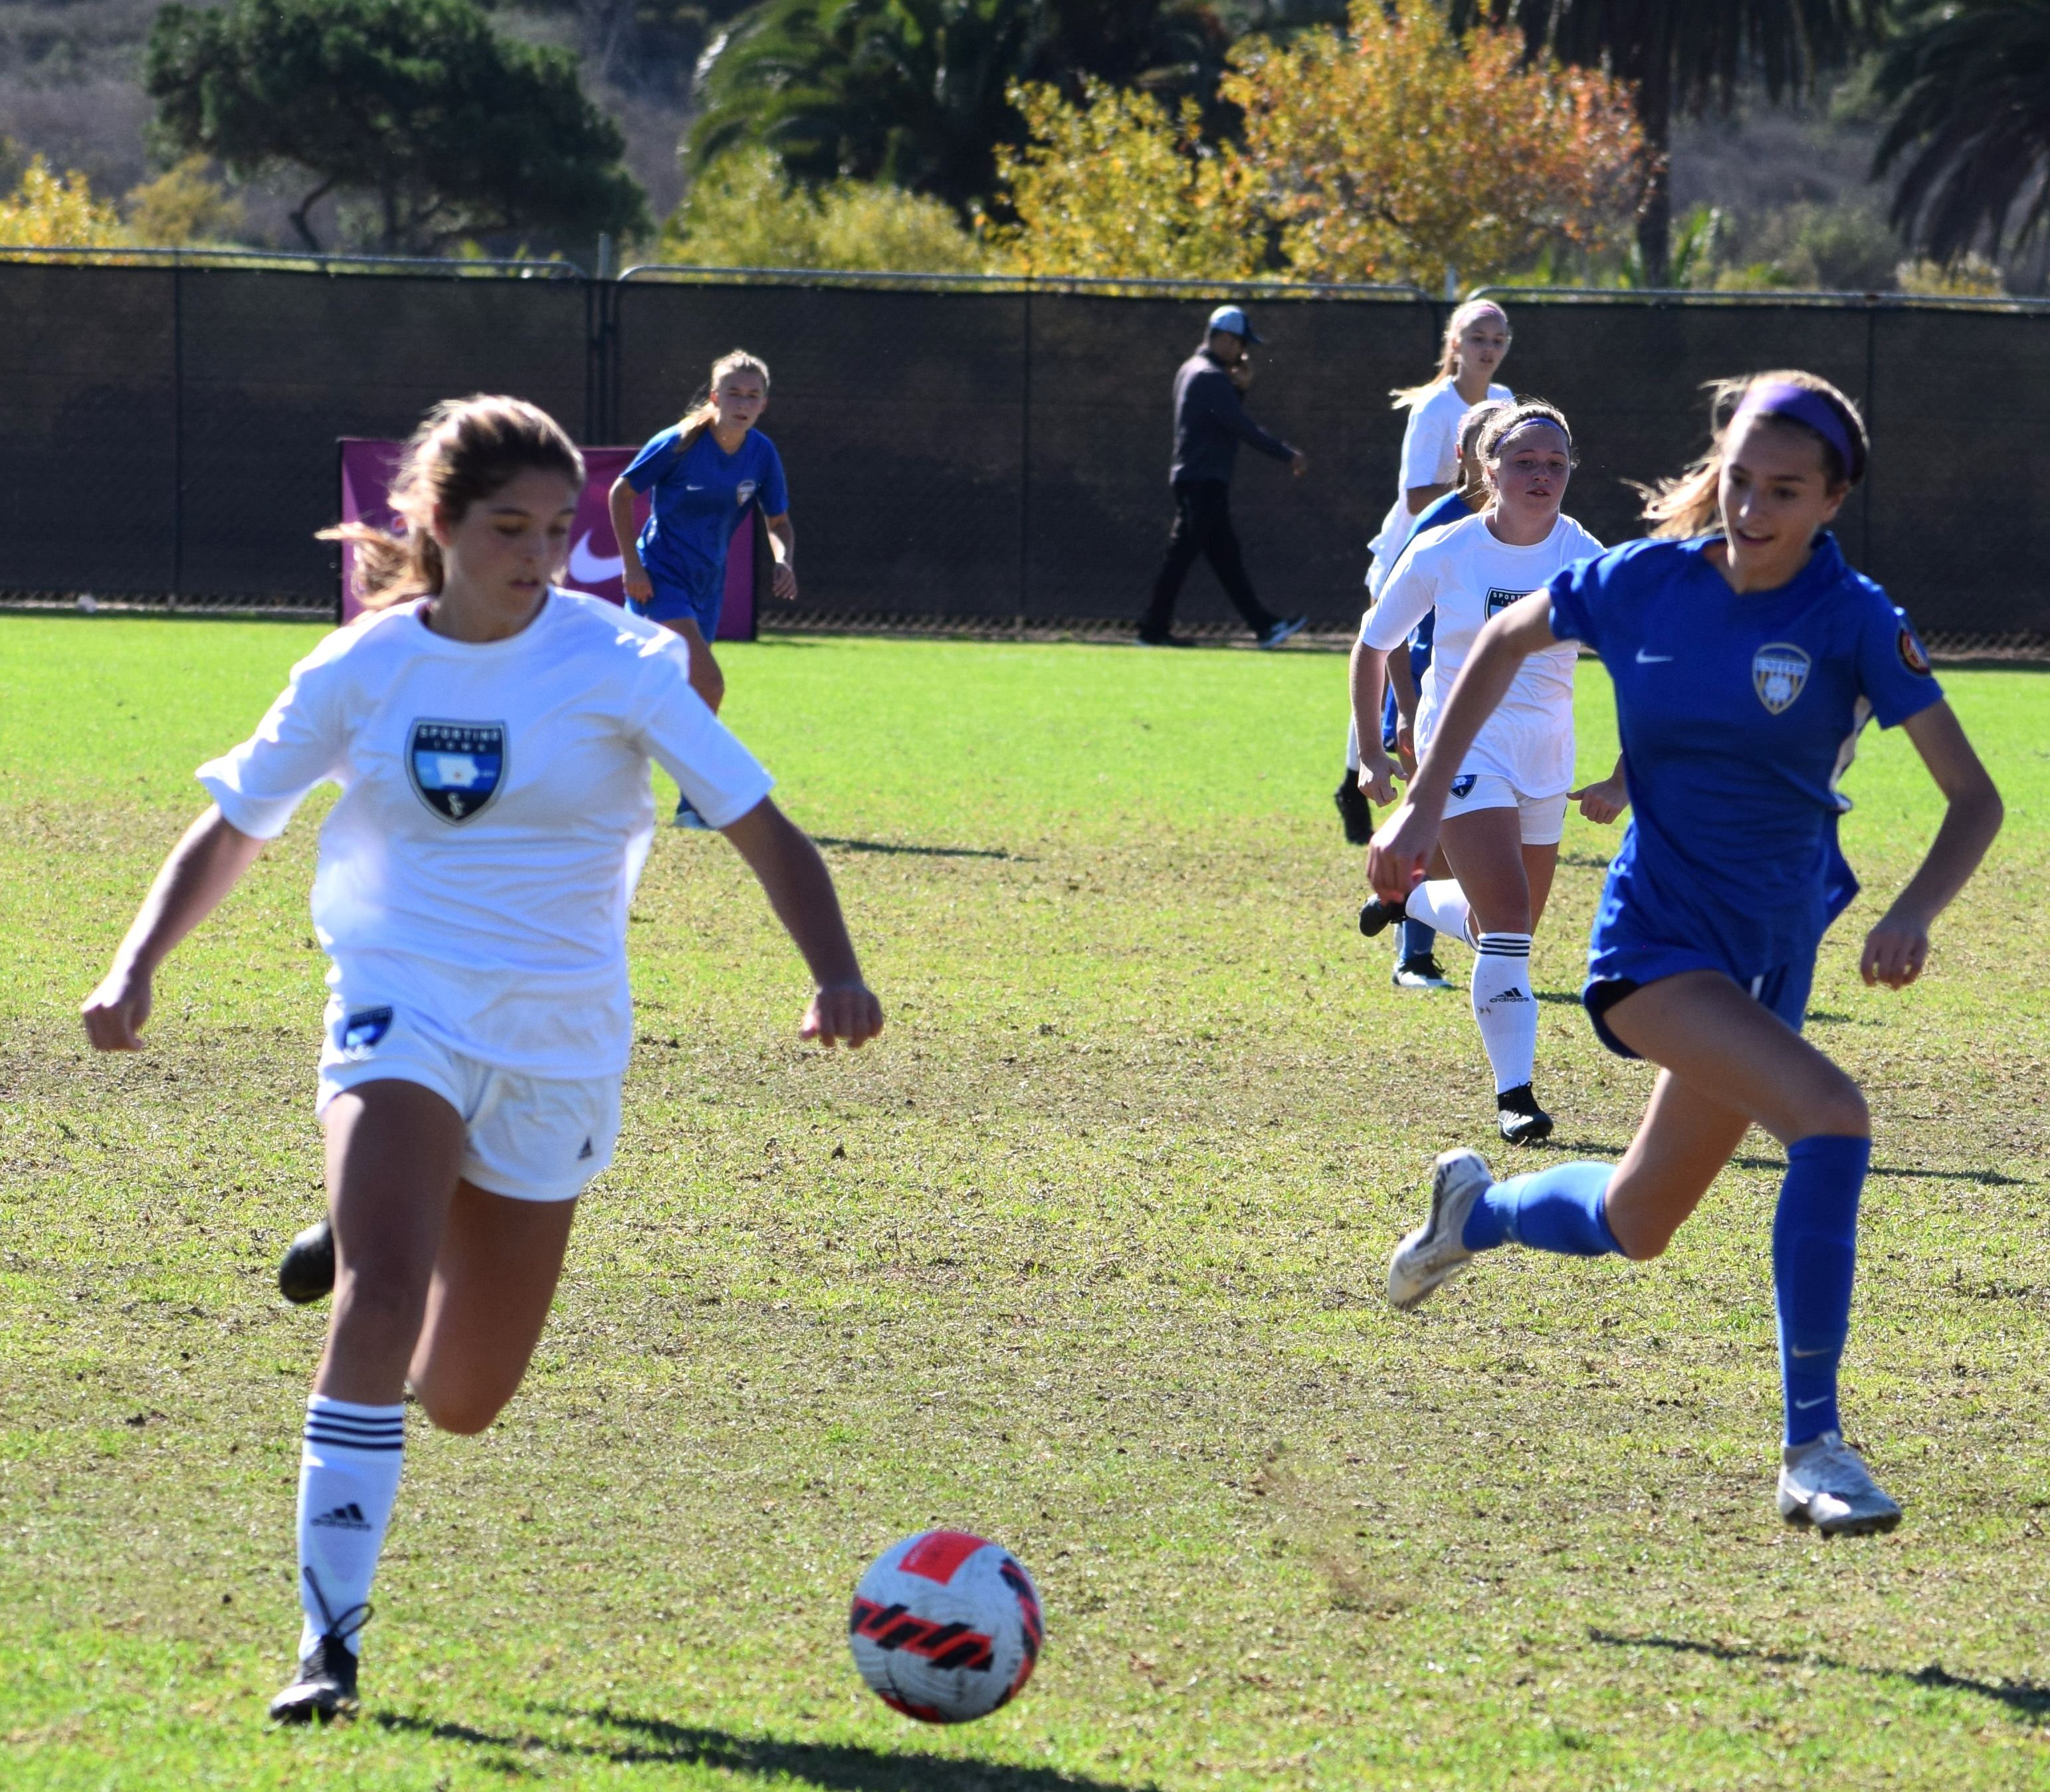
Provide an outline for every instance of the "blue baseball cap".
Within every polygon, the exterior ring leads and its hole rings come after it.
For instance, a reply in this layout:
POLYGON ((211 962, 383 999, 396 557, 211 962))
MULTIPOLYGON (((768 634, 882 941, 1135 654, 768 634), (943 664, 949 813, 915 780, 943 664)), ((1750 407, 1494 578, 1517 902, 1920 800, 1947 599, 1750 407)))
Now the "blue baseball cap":
POLYGON ((1226 305, 1217 307, 1209 317, 1208 329, 1211 332, 1222 332, 1239 337, 1249 344, 1263 345, 1265 340, 1253 331, 1241 308, 1235 305, 1226 305))

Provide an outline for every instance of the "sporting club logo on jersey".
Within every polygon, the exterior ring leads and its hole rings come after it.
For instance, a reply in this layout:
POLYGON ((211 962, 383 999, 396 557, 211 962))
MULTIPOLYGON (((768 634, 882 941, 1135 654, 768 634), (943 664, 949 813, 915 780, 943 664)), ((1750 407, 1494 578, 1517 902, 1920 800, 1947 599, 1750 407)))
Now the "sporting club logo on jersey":
POLYGON ((1491 588, 1487 594, 1485 608, 1486 618, 1491 619, 1501 611, 1529 594, 1527 590, 1522 589, 1491 588))
POLYGON ((1808 679, 1813 664, 1810 654, 1796 645, 1783 642, 1766 644, 1756 652, 1752 664, 1754 687, 1761 703, 1775 715, 1783 712, 1799 698, 1808 679))
POLYGON ((407 760, 409 777, 417 793, 429 808, 446 821, 458 824, 472 820, 489 804, 504 782, 506 766, 506 727, 502 723, 422 719, 413 723, 407 742, 407 760))
POLYGON ((1931 666, 1926 653, 1912 627, 1904 621, 1899 627, 1896 641, 1898 655, 1904 668, 1912 674, 1925 677, 1933 676, 1931 666))
POLYGON ((736 487, 736 499, 737 507, 744 508, 753 497, 758 488, 758 482, 752 480, 742 480, 736 487))

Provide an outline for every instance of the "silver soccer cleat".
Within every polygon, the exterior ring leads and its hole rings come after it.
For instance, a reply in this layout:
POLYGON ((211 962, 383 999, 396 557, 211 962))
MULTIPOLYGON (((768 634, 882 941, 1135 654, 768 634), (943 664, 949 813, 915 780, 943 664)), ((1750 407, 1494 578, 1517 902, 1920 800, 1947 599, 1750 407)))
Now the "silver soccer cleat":
POLYGON ((1459 1149, 1443 1153, 1436 1159, 1432 1181, 1431 1213, 1426 1223, 1405 1237, 1393 1252, 1389 1268, 1388 1296, 1392 1304, 1401 1311, 1413 1308, 1463 1266, 1474 1254, 1462 1244, 1463 1230, 1475 1202, 1495 1180, 1486 1162, 1471 1150, 1459 1149))
POLYGON ((1829 1431, 1809 1443, 1784 1451, 1778 1484, 1778 1508, 1783 1518, 1796 1525, 1813 1525, 1826 1536, 1859 1536, 1891 1531, 1900 1521, 1902 1510, 1876 1482, 1860 1456, 1835 1431, 1829 1431))

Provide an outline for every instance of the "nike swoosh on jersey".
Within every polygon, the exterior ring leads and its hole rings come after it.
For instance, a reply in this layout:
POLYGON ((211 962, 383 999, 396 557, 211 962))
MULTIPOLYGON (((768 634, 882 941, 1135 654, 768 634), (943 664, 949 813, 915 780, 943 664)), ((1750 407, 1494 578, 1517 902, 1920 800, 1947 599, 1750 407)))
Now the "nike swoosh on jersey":
POLYGON ((572 578, 581 582, 602 582, 620 578, 623 574, 624 557, 608 558, 591 551, 590 544, 594 536, 589 534, 573 545, 568 560, 568 570, 572 578))
POLYGON ((1636 662, 1640 664, 1647 664, 1660 663, 1670 663, 1675 656, 1669 655, 1649 656, 1640 646, 1635 656, 1636 662))

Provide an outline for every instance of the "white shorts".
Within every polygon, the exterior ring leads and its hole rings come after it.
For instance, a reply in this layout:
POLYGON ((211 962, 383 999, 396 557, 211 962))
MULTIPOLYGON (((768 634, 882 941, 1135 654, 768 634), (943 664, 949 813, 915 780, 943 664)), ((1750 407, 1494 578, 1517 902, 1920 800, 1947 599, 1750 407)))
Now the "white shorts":
POLYGON ((1562 838, 1568 793, 1534 797, 1518 791, 1507 778, 1494 773, 1463 773, 1454 779, 1444 812, 1446 819, 1488 809, 1514 808, 1519 812, 1522 843, 1527 846, 1557 845, 1562 838))
POLYGON ((427 1036, 388 1004, 350 1007, 329 1001, 315 1111, 321 1114, 344 1089, 384 1079, 413 1083, 440 1094, 462 1116, 467 1133, 461 1175, 480 1190, 515 1199, 548 1202, 572 1199, 612 1162, 620 1123, 622 1074, 573 1081, 538 1078, 484 1063, 427 1036))

